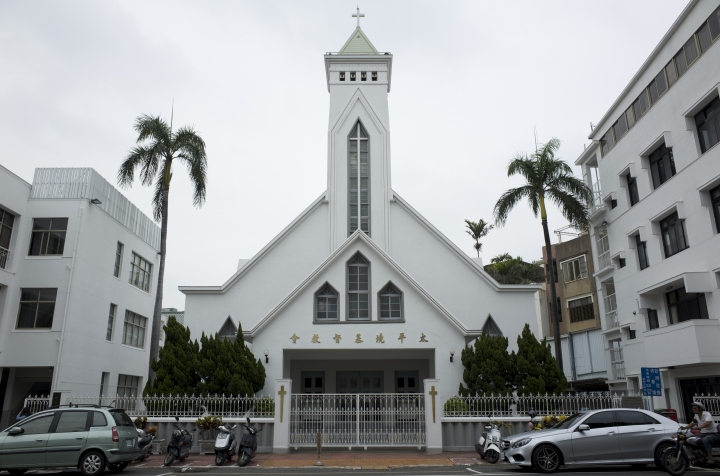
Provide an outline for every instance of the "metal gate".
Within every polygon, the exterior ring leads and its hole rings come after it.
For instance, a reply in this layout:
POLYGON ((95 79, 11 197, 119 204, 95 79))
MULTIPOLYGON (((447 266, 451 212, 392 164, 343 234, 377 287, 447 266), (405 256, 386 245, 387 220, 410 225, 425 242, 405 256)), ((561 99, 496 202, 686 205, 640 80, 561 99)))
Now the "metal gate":
POLYGON ((425 405, 424 394, 293 394, 291 398, 290 423, 290 447, 315 446, 317 432, 322 434, 323 446, 415 446, 420 447, 426 445, 425 405))

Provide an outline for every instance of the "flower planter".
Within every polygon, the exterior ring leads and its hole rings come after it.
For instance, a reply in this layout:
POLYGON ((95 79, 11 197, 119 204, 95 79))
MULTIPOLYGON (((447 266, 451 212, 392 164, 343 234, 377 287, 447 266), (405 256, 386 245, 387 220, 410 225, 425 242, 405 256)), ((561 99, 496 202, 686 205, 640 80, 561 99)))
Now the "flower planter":
POLYGON ((202 439, 198 441, 199 445, 199 451, 201 455, 210 454, 214 454, 214 449, 215 439, 209 440, 202 440, 202 439))

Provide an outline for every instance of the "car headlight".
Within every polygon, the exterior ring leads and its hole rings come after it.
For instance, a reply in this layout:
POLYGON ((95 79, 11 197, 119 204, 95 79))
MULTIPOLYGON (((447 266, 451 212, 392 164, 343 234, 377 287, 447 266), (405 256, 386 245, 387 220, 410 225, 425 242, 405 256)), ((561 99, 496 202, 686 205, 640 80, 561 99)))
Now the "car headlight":
POLYGON ((519 448, 528 444, 531 440, 531 438, 526 438, 515 442, 512 446, 512 448, 519 448))

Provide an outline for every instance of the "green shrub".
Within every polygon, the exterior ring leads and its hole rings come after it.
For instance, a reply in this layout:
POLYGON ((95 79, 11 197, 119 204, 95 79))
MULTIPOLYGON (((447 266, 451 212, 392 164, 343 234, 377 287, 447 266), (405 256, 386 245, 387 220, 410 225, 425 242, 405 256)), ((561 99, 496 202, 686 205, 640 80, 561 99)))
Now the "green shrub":
POLYGON ((444 405, 444 413, 451 416, 460 416, 469 414, 469 407, 466 401, 460 397, 454 396, 446 401, 444 405))

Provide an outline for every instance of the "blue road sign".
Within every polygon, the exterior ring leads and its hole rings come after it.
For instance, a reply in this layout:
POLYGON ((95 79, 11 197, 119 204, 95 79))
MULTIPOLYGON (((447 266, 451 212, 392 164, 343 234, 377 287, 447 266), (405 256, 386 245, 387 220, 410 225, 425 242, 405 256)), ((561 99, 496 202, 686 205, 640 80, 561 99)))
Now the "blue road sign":
POLYGON ((643 396, 662 396, 662 383, 659 368, 641 368, 642 388, 643 396))

